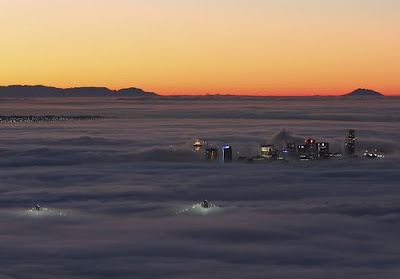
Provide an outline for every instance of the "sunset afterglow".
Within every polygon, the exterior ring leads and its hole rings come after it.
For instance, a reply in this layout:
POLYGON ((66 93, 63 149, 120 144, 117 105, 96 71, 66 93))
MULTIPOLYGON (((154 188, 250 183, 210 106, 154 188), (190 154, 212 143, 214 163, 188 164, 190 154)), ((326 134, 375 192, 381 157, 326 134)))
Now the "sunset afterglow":
POLYGON ((400 72, 400 38, 399 34, 400 18, 400 1, 396 0, 278 0, 241 0, 199 1, 177 0, 162 1, 148 0, 96 0, 0 0, 1 6, 0 28, 2 36, 0 85, 23 84, 40 84, 59 87, 100 86, 116 89, 134 86, 164 95, 193 94, 287 95, 337 95, 347 93, 359 87, 370 88, 388 95, 400 95, 398 79, 400 72))

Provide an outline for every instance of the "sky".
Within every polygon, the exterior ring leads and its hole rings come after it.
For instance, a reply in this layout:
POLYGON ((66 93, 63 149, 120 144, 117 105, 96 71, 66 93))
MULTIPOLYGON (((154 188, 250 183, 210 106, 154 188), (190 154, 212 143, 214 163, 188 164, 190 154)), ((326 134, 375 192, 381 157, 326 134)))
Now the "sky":
POLYGON ((359 87, 377 90, 386 95, 400 95, 400 86, 397 79, 400 73, 400 38, 399 34, 400 18, 400 2, 396 0, 206 0, 199 1, 187 0, 14 0, 0 0, 0 32, 1 36, 0 71, 0 85, 23 84, 38 84, 61 87, 90 86, 103 86, 112 89, 135 87, 165 95, 216 94, 267 95, 337 95, 347 93, 359 87))

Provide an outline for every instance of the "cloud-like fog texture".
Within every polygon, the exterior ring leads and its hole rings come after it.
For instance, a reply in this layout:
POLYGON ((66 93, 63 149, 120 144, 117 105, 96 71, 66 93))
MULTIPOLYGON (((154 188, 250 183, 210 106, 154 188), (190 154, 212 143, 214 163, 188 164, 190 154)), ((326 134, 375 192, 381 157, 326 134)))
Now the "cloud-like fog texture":
POLYGON ((61 99, 3 99, 0 106, 3 115, 40 115, 49 114, 114 116, 118 119, 58 123, 0 124, 0 278, 312 278, 397 278, 400 271, 399 248, 400 182, 400 105, 400 98, 366 99, 332 98, 190 98, 152 100, 118 99, 70 99, 66 103, 61 99), (387 156, 381 160, 353 159, 347 158, 313 162, 275 161, 258 164, 207 162, 203 152, 192 152, 192 142, 198 138, 212 146, 232 145, 234 157, 258 155, 260 145, 272 143, 279 147, 288 142, 302 143, 308 137, 330 142, 333 150, 342 151, 347 129, 356 129, 357 152, 361 154, 364 148, 384 150, 387 156), (205 199, 220 207, 208 214, 203 209, 185 214, 177 213, 205 199), (37 214, 24 214, 35 204, 66 215, 49 214, 34 218, 37 214))
POLYGON ((286 144, 289 143, 300 143, 304 142, 304 138, 298 135, 295 135, 293 131, 289 131, 285 129, 284 129, 273 135, 272 139, 269 141, 272 143, 277 146, 275 147, 278 148, 286 148, 286 144))

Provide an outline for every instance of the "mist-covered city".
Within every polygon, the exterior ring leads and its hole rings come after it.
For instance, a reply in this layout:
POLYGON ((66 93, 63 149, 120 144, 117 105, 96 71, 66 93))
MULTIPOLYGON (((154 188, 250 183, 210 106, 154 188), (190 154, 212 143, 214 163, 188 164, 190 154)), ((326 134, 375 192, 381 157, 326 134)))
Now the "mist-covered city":
POLYGON ((199 1, 111 0, 0 0, 0 279, 132 279, 204 279, 276 279, 398 279, 400 272, 400 82, 399 53, 400 0, 205 0, 199 1))
POLYGON ((398 243, 400 203, 399 174, 400 161, 399 102, 398 97, 371 98, 310 97, 209 97, 187 100, 183 97, 162 99, 113 98, 78 98, 67 100, 56 98, 1 99, 1 115, 31 115, 98 116, 102 118, 67 121, 1 122, 0 145, 0 204, 1 248, 0 275, 4 278, 104 278, 108 277, 169 278, 231 277, 262 278, 266 276, 285 278, 349 277, 354 278, 394 278, 399 270, 398 243), (340 153, 344 156, 325 159, 303 160, 299 158, 255 160, 251 163, 237 159, 261 156, 261 145, 273 145, 276 150, 284 150, 287 143, 301 144, 309 138, 329 143, 330 152, 340 153), (207 160, 205 149, 196 152, 193 145, 198 139, 218 147, 219 159, 207 160), (348 156, 346 152, 349 129, 355 131, 355 156, 348 156), (232 148, 233 163, 221 163, 221 147, 229 144, 232 148), (363 152, 368 148, 384 151, 384 158, 366 159, 363 152), (203 208, 205 200, 211 205, 203 208))

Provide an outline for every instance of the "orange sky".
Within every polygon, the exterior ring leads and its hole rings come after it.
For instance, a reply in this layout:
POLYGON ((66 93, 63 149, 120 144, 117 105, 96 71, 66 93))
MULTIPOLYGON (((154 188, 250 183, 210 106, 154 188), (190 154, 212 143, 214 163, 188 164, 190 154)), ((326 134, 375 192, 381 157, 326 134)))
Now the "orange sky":
POLYGON ((0 85, 21 84, 40 84, 61 87, 88 86, 103 86, 114 89, 134 86, 162 94, 204 94, 208 93, 266 95, 332 95, 346 93, 360 87, 370 88, 388 95, 400 95, 400 1, 394 0, 167 0, 0 0, 1 13, 0 20, 1 47, 0 58, 0 85))

